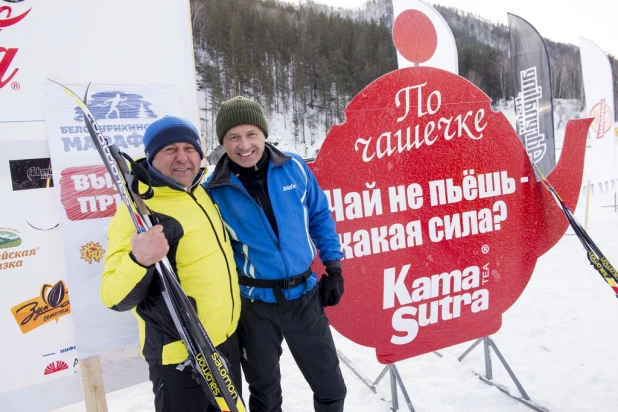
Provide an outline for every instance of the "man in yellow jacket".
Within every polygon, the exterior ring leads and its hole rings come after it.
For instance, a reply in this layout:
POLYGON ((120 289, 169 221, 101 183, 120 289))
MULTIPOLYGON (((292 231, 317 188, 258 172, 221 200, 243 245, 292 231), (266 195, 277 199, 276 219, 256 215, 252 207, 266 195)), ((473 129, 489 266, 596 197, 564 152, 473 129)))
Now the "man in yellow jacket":
POLYGON ((167 116, 149 124, 144 136, 146 158, 137 162, 146 168, 152 180, 154 195, 145 201, 158 223, 145 233, 136 233, 127 209, 119 207, 108 228, 108 247, 101 287, 101 296, 104 304, 114 310, 121 311, 132 310, 138 321, 140 341, 143 356, 149 365, 149 374, 155 396, 155 408, 157 412, 184 411, 215 411, 197 381, 192 378, 191 367, 178 368, 189 356, 178 334, 160 291, 160 283, 154 264, 167 256, 213 343, 230 362, 230 371, 239 392, 241 388, 240 359, 236 330, 240 313, 240 297, 236 267, 229 238, 218 210, 200 183, 204 172, 200 165, 203 155, 198 132, 190 122, 174 116, 167 116))

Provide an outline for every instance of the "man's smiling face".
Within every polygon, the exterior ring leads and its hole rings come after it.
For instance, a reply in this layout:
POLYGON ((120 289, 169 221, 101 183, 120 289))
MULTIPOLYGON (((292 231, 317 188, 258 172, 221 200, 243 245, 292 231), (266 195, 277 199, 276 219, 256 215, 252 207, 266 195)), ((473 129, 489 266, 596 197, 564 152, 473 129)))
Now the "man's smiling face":
POLYGON ((152 166, 162 174, 177 183, 186 188, 190 188, 200 169, 201 159, 199 153, 192 144, 185 142, 180 142, 167 145, 156 154, 152 161, 152 166))
POLYGON ((248 124, 244 124, 232 128, 227 131, 223 138, 223 145, 229 158, 235 163, 242 167, 247 168, 255 166, 261 158, 264 151, 266 138, 262 130, 257 126, 248 124))

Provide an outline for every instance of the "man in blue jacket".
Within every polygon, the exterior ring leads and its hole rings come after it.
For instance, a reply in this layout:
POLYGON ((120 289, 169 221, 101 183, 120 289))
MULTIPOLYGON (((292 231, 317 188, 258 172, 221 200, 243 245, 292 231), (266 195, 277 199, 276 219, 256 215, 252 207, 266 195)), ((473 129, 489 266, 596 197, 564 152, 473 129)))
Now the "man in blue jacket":
POLYGON ((261 107, 257 102, 241 97, 236 97, 222 104, 216 119, 217 136, 226 151, 205 185, 219 207, 231 237, 241 288, 241 317, 238 329, 242 355, 241 361, 250 392, 249 407, 251 412, 281 412, 282 398, 279 359, 282 352, 281 342, 285 339, 297 364, 314 393, 314 409, 319 412, 342 412, 346 390, 324 306, 337 305, 344 291, 340 260, 343 256, 339 239, 325 193, 319 187, 313 174, 299 155, 281 152, 267 142, 268 124, 261 107), (318 251, 328 273, 319 280, 309 268, 318 251))

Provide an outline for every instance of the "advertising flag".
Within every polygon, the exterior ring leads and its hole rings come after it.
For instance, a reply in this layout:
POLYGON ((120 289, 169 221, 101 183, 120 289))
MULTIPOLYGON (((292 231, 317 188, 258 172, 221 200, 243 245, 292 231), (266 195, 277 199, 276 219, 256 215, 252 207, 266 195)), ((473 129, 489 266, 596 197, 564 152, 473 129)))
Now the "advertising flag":
POLYGON ((430 5, 420 0, 393 0, 393 15, 394 19, 393 30, 393 39, 397 47, 398 69, 419 65, 439 68, 458 75, 458 60, 456 44, 451 30, 447 23, 440 13, 430 5))
POLYGON ((591 184, 592 194, 602 198, 607 195, 611 198, 615 189, 615 147, 613 130, 614 118, 613 80, 611 66, 607 55, 593 42, 584 38, 580 38, 580 56, 581 60, 586 103, 586 112, 588 116, 594 118, 588 137, 588 148, 585 162, 584 179, 584 185, 588 180, 591 184))
POLYGON ((544 175, 548 174, 556 165, 553 118, 553 107, 549 56, 545 43, 536 29, 525 20, 515 15, 508 13, 511 60, 514 85, 516 120, 516 130, 532 162, 536 164, 544 175))

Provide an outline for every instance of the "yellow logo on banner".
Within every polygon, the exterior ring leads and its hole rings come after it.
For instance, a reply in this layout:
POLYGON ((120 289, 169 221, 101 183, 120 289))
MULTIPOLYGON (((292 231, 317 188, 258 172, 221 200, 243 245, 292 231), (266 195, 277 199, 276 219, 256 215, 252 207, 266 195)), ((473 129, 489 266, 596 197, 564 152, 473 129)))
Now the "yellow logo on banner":
POLYGON ((80 252, 80 258, 86 261, 88 263, 92 265, 93 261, 100 262, 102 258, 105 251, 99 243, 95 243, 91 241, 85 245, 81 247, 80 252))
POLYGON ((68 295, 68 290, 62 280, 53 285, 44 284, 41 289, 40 296, 14 306, 11 310, 23 334, 25 334, 36 328, 45 324, 53 320, 57 323, 59 318, 70 313, 70 303, 68 295))

